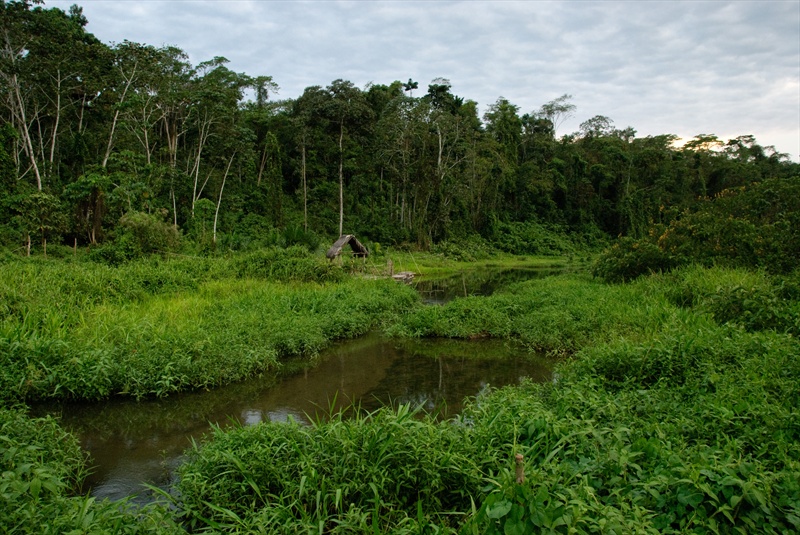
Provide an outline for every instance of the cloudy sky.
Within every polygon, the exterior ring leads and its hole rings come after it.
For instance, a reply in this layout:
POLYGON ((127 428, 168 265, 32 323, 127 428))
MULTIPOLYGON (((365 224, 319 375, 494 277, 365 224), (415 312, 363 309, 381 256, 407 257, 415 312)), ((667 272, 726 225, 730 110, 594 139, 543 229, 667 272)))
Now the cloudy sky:
POLYGON ((308 85, 324 86, 341 77, 361 87, 411 78, 419 83, 421 93, 435 77, 449 78, 454 94, 479 103, 481 113, 502 95, 527 113, 568 92, 577 111, 559 130, 559 135, 576 131, 580 123, 598 114, 611 118, 617 128, 633 127, 639 136, 673 133, 687 140, 698 134, 715 134, 724 140, 752 133, 761 145, 770 145, 800 161, 800 0, 727 1, 723 0, 642 1, 426 0, 341 1, 227 0, 46 0, 46 6, 66 9, 73 3, 83 6, 89 30, 107 44, 127 40, 159 46, 175 45, 187 52, 193 65, 220 55, 228 59, 230 69, 250 75, 271 75, 281 88, 277 98, 297 98, 308 85))

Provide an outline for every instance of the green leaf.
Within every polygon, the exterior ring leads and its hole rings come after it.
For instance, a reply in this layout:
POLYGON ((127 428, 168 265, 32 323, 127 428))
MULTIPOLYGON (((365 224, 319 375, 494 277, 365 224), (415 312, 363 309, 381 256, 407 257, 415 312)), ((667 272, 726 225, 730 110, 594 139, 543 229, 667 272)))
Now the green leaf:
POLYGON ((494 519, 498 519, 503 517, 507 515, 510 511, 512 507, 512 503, 507 500, 502 500, 495 503, 488 507, 486 513, 488 518, 494 519))
POLYGON ((678 492, 678 500, 681 504, 688 505, 695 508, 703 501, 703 494, 696 492, 682 490, 678 492))
POLYGON ((37 476, 31 480, 29 489, 34 498, 38 498, 41 490, 42 482, 37 476))
POLYGON ((504 525, 504 535, 524 535, 529 532, 526 529, 525 521, 523 519, 509 518, 504 525))

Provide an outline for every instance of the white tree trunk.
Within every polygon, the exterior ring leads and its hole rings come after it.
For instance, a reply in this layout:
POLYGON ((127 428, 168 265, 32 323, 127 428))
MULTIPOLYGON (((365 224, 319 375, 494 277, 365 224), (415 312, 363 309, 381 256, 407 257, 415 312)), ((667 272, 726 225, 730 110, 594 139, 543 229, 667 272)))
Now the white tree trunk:
POLYGON ((216 236, 218 216, 221 204, 222 196, 226 180, 236 152, 234 151, 233 155, 232 155, 225 172, 221 186, 216 207, 213 226, 213 235, 212 239, 214 244, 216 245, 216 236))

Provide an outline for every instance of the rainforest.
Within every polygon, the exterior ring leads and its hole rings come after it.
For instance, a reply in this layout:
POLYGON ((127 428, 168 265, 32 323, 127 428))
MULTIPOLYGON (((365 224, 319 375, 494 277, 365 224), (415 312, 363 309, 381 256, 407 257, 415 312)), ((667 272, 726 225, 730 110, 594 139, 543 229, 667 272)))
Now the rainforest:
POLYGON ((572 134, 557 136, 557 127, 576 110, 568 94, 525 112, 501 96, 479 117, 478 103, 452 93, 449 80, 436 78, 423 90, 412 79, 358 87, 343 79, 307 88, 297 99, 276 99, 278 84, 269 76, 232 72, 222 56, 192 65, 182 49, 128 42, 106 45, 90 34, 80 6, 64 11, 29 0, 0 2, 0 524, 7 533, 792 533, 800 530, 800 166, 747 133, 727 141, 707 132, 685 141, 670 134, 638 137, 634 127, 617 128, 609 117, 595 115, 572 134), (147 487, 148 502, 99 498, 82 485, 92 465, 77 436, 58 417, 32 414, 36 403, 144 402, 238 383, 291 377, 333 344, 377 333, 389 340, 493 340, 551 360, 550 379, 487 387, 446 419, 412 403, 334 407, 318 418, 214 426, 200 440, 190 441, 169 487, 147 487), (412 272, 417 280, 459 279, 464 285, 444 302, 425 302, 416 288, 391 278, 396 271, 412 272), (488 295, 467 291, 467 277, 486 270, 546 269, 548 273, 525 280, 510 277, 488 295), (326 259, 325 250, 344 234, 357 235, 370 255, 326 259))

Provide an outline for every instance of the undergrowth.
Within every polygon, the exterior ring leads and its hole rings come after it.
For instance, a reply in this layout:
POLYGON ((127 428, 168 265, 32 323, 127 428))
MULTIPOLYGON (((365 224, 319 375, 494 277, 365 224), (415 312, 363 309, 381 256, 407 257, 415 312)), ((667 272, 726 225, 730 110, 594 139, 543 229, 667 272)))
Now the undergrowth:
MULTIPOLYGON (((265 424, 216 434, 207 444, 195 448, 182 472, 181 497, 175 504, 194 531, 377 533, 730 533, 739 532, 790 533, 800 529, 800 346, 792 333, 721 313, 716 300, 727 299, 731 288, 788 288, 786 282, 738 270, 689 268, 623 286, 611 286, 575 275, 525 282, 496 297, 459 299, 443 307, 429 307, 404 316, 394 332, 423 336, 471 337, 485 335, 516 338, 570 357, 558 369, 553 383, 506 387, 473 400, 458 419, 446 423, 404 419, 410 408, 387 409, 350 421, 337 417, 308 429, 295 424, 265 424), (442 481, 461 492, 443 501, 438 492, 442 481), (514 455, 522 455, 524 481, 518 482, 514 455)), ((795 306, 784 289, 787 307, 795 306)))
POLYGON ((5 533, 23 534, 110 533, 128 534, 163 533, 182 533, 171 514, 162 506, 153 504, 142 509, 134 508, 126 502, 99 501, 90 496, 76 494, 80 481, 85 475, 84 458, 76 439, 64 430, 51 418, 30 419, 21 408, 0 408, 0 469, 2 473, 0 484, 0 525, 5 533))
MULTIPOLYGON (((171 348, 171 362, 189 378, 193 362, 216 374, 227 365, 219 344, 243 354, 246 339, 272 348, 277 354, 310 351, 328 339, 358 335, 365 325, 387 319, 388 330, 403 336, 492 337, 515 339, 564 357, 551 382, 492 390, 471 401, 458 419, 440 423, 408 406, 335 414, 310 426, 267 422, 215 433, 191 449, 168 513, 158 508, 138 512, 142 525, 165 533, 179 526, 191 532, 283 533, 793 533, 800 530, 800 344, 797 331, 798 272, 777 277, 760 272, 690 266, 623 285, 609 285, 580 274, 523 282, 490 297, 457 299, 441 307, 422 307, 404 286, 362 281, 333 284, 303 283, 280 285, 250 278, 201 279, 192 293, 181 290, 144 295, 126 302, 99 299, 65 326, 40 317, 17 342, 33 344, 13 355, 42 358, 64 353, 63 367, 96 366, 105 351, 110 365, 119 361, 144 382, 153 379, 158 361, 141 360, 141 352, 154 358, 171 348)), ((34 532, 34 527, 71 526, 88 515, 106 529, 134 530, 128 507, 67 496, 80 476, 80 458, 70 437, 51 448, 61 432, 51 420, 29 420, 18 412, 4 410, 3 439, 5 518, 34 532)), ((39 370, 12 360, 3 368, 5 376, 39 370)), ((108 372, 108 385, 122 377, 108 372)), ((18 375, 5 388, 20 384, 18 375)))
POLYGON ((278 369, 283 359, 294 355, 315 353, 330 341, 360 335, 416 303, 417 297, 411 289, 386 281, 351 280, 334 283, 337 267, 298 251, 284 250, 201 262, 149 260, 113 268, 93 264, 28 262, 5 265, 0 287, 0 398, 26 400, 47 398, 100 399, 119 394, 138 397, 161 396, 180 391, 217 386, 278 369))

